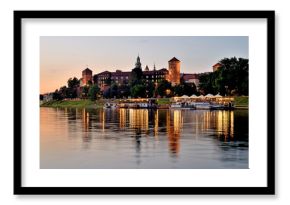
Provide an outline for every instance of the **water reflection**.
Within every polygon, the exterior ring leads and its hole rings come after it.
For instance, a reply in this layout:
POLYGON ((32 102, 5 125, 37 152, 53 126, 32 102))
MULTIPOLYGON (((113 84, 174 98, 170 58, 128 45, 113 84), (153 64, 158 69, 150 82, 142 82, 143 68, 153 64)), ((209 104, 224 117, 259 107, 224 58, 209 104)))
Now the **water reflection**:
MULTIPOLYGON (((63 109, 41 108, 41 156, 43 168, 53 168, 59 167, 52 161, 46 163, 51 144, 48 143, 53 132, 48 126, 59 126, 66 129, 59 132, 68 138, 54 141, 60 145, 59 153, 66 152, 70 143, 66 140, 73 140, 73 147, 69 152, 85 154, 83 150, 89 150, 95 154, 100 154, 100 164, 95 164, 91 168, 118 168, 122 161, 124 168, 195 168, 248 168, 248 111, 205 111, 177 110, 117 109, 63 109), (114 148, 116 152, 120 152, 122 156, 116 156, 113 150, 109 154, 107 149, 114 148), (107 162, 105 164, 101 159, 102 153, 107 162), (106 164, 110 161, 117 162, 116 166, 113 164, 106 164), (202 159, 204 160, 197 165, 193 163, 202 159), (175 157, 176 161, 168 160, 175 157), (158 159, 163 161, 158 165, 158 159), (111 156, 115 159, 106 159, 111 156), (211 165, 213 160, 216 164, 211 165), (167 144, 167 148, 163 146, 167 144), (76 147, 80 146, 80 150, 76 147)), ((85 168, 77 164, 72 164, 67 167, 85 168)), ((72 156, 68 155, 64 160, 68 160, 72 156)))

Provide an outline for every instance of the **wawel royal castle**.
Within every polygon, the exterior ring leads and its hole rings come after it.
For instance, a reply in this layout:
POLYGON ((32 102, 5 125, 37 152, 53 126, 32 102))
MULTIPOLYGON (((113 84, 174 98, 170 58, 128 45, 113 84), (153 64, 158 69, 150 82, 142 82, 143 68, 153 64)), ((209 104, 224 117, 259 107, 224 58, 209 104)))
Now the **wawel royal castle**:
MULTIPOLYGON (((135 68, 140 68, 143 72, 143 79, 147 82, 152 82, 156 84, 160 82, 165 79, 165 80, 169 81, 172 85, 176 85, 180 84, 181 77, 187 83, 194 83, 198 88, 199 82, 199 74, 180 73, 180 67, 181 61, 174 57, 168 61, 168 69, 164 68, 156 69, 155 64, 152 70, 151 71, 147 65, 143 71, 141 64, 140 57, 138 56, 135 64, 135 68)), ((108 86, 107 83, 108 81, 115 82, 118 86, 123 85, 129 84, 129 80, 131 76, 131 71, 125 71, 117 70, 114 72, 106 71, 93 75, 93 71, 87 68, 82 71, 81 86, 88 85, 91 81, 91 83, 96 84, 103 90, 108 86)), ((220 65, 215 64, 213 69, 220 65)))

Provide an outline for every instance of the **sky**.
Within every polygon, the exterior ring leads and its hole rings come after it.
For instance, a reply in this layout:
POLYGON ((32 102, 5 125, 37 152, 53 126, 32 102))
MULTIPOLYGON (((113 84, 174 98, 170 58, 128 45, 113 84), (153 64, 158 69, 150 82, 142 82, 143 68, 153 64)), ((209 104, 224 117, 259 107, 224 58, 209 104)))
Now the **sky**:
POLYGON ((168 68, 168 62, 171 58, 175 57, 181 61, 181 73, 199 73, 212 71, 212 66, 220 60, 224 58, 237 57, 248 58, 249 53, 248 50, 249 45, 248 36, 103 36, 42 36, 40 39, 40 93, 52 92, 61 87, 67 84, 67 80, 72 77, 81 78, 81 73, 87 66, 93 71, 93 75, 106 70, 111 71, 119 70, 126 71, 131 71, 134 67, 138 54, 140 57, 143 70, 147 64, 149 69, 153 69, 154 62, 157 69, 168 68))

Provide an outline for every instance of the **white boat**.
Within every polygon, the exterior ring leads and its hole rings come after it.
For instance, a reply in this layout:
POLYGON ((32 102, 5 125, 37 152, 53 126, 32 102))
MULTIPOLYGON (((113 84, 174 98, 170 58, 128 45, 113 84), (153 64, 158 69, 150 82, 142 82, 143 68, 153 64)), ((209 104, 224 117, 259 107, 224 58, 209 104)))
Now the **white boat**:
POLYGON ((177 103, 172 103, 170 106, 170 108, 175 109, 194 109, 194 106, 192 104, 181 102, 175 102, 177 103))
POLYGON ((210 103, 206 102, 202 102, 200 103, 195 103, 194 105, 196 109, 202 110, 203 109, 208 110, 212 109, 212 105, 210 103))
POLYGON ((173 108, 182 108, 182 103, 172 103, 170 107, 173 108))
POLYGON ((195 103, 194 105, 196 109, 203 110, 201 109, 210 110, 222 110, 226 107, 223 105, 218 104, 214 104, 207 102, 201 102, 199 103, 195 103))

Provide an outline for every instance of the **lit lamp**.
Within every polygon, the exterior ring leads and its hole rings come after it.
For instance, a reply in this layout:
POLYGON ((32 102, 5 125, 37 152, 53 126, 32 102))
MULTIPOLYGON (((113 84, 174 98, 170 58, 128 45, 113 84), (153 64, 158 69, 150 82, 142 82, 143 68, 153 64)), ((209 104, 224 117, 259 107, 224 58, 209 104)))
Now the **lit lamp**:
POLYGON ((166 89, 165 93, 166 91, 166 95, 168 95, 172 92, 171 91, 170 89, 166 89))

